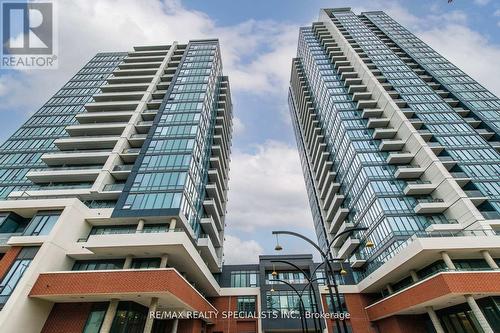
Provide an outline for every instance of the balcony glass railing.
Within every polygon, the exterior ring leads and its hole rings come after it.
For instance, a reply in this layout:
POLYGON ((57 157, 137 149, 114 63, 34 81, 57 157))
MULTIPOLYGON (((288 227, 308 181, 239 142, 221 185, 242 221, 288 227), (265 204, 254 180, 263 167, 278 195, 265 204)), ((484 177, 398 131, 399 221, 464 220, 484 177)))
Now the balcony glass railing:
MULTIPOLYGON (((399 239, 399 245, 384 251, 375 258, 374 265, 371 265, 370 268, 360 274, 360 280, 365 278, 405 248, 411 243, 420 238, 432 238, 455 237, 500 237, 500 231, 490 230, 460 230, 456 231, 419 231, 415 232, 399 231, 394 231, 390 233, 381 241, 378 243, 384 244, 392 239, 399 239)), ((372 254, 362 253, 358 253, 358 258, 365 260, 369 260, 372 254)))
POLYGON ((485 196, 481 191, 477 190, 468 190, 464 191, 467 196, 470 197, 476 198, 481 197, 485 197, 485 196))
POLYGON ((60 151, 48 152, 43 155, 49 155, 68 154, 88 154, 102 152, 111 152, 111 149, 87 149, 83 150, 76 148, 77 149, 60 151))
MULTIPOLYGON (((442 273, 457 272, 472 272, 470 273, 477 272, 500 272, 500 269, 495 269, 487 267, 482 268, 474 267, 461 268, 457 267, 456 269, 452 269, 444 268, 438 269, 424 276, 420 277, 418 281, 412 281, 400 289, 396 290, 397 293, 412 288, 416 284, 420 283, 424 280, 429 279, 437 275, 442 273)), ((381 299, 388 298, 394 294, 386 294, 381 299)))
POLYGON ((38 168, 32 169, 29 171, 58 171, 71 170, 90 169, 100 169, 104 166, 102 165, 84 165, 80 166, 64 166, 58 167, 38 168))
POLYGON ((418 179, 418 180, 407 181, 408 186, 409 185, 426 184, 432 184, 432 182, 427 180, 422 180, 418 179))
POLYGON ((90 234, 86 237, 79 238, 76 242, 87 242, 91 236, 97 237, 102 236, 122 234, 152 234, 165 233, 180 232, 184 232, 184 229, 180 228, 170 229, 171 228, 159 229, 155 229, 147 228, 142 230, 128 229, 123 229, 119 231, 115 232, 104 233, 98 234, 90 234))
POLYGON ((127 154, 134 154, 139 153, 141 149, 139 148, 127 148, 123 150, 122 153, 127 154))
POLYGON ((103 191, 109 192, 110 191, 123 191, 124 187, 125 184, 117 183, 119 184, 106 184, 103 189, 103 191))
POLYGON ((419 198, 417 199, 418 203, 443 203, 444 201, 443 199, 437 198, 419 198))
POLYGON ((144 139, 148 136, 145 134, 132 134, 131 137, 132 138, 142 139, 143 137, 144 139))
POLYGON ((113 167, 113 171, 128 171, 132 170, 132 169, 134 165, 132 164, 126 164, 124 165, 116 165, 113 167))

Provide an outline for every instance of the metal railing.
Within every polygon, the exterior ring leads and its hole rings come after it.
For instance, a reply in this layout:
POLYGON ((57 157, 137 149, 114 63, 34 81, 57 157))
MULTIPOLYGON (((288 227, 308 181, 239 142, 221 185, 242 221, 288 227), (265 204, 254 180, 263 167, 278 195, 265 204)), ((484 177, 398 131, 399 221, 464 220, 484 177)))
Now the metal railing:
POLYGON ((80 243, 83 242, 87 242, 91 236, 97 236, 117 235, 144 234, 156 234, 163 233, 180 232, 184 232, 184 229, 180 228, 176 228, 172 229, 168 228, 163 230, 153 229, 148 229, 138 230, 134 229, 126 230, 122 230, 115 232, 104 233, 98 234, 90 234, 86 237, 85 237, 80 238, 76 241, 80 243))
POLYGON ((125 184, 118 183, 120 184, 106 184, 103 189, 103 191, 121 191, 125 188, 124 187, 125 184))

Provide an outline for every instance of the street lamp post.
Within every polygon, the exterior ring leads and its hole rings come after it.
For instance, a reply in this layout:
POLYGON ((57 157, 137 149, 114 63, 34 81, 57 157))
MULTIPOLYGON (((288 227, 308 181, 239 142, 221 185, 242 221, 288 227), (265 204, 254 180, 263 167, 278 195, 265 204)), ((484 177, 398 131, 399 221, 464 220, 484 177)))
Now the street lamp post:
POLYGON ((275 279, 269 281, 281 282, 289 286, 297 295, 299 299, 299 309, 301 320, 301 324, 302 332, 305 333, 308 331, 307 319, 305 317, 305 307, 302 299, 303 293, 304 292, 306 288, 305 288, 300 292, 291 284, 284 280, 279 279, 277 278, 273 278, 275 279))
MULTIPOLYGON (((311 273, 309 274, 299 267, 293 263, 285 260, 271 260, 272 263, 283 263, 291 266, 299 271, 304 275, 308 282, 309 283, 305 286, 303 292, 308 286, 309 288, 309 296, 311 300, 312 300, 314 296, 315 303, 314 301, 314 306, 316 313, 319 313, 319 307, 317 301, 317 297, 315 289, 313 287, 313 283, 318 280, 317 279, 313 277, 317 269, 317 268, 311 273), (312 290, 312 295, 311 293, 312 290)), ((318 323, 320 331, 322 329, 321 320, 320 318, 313 317, 313 321, 315 328, 315 332, 317 332, 318 325, 317 327, 316 323, 316 319, 318 319, 318 323)))
MULTIPOLYGON (((295 232, 287 231, 273 231, 272 235, 282 235, 282 234, 294 236, 303 239, 314 247, 321 255, 324 261, 325 269, 325 273, 331 306, 335 312, 336 310, 335 302, 333 294, 331 281, 333 280, 333 286, 335 291, 335 295, 341 312, 343 312, 343 308, 341 302, 340 295, 338 291, 338 286, 335 279, 334 271, 331 265, 330 261, 333 260, 330 249, 333 244, 340 236, 358 231, 363 231, 369 229, 365 227, 357 227, 353 228, 349 228, 337 234, 328 244, 325 252, 313 241, 304 235, 295 232)), ((337 331, 342 333, 337 316, 335 319, 337 331)), ((345 320, 342 320, 342 325, 345 333, 347 333, 348 329, 345 320)), ((282 250, 281 244, 276 244, 276 250, 282 250)), ((367 247, 372 247, 374 243, 367 242, 367 247)))

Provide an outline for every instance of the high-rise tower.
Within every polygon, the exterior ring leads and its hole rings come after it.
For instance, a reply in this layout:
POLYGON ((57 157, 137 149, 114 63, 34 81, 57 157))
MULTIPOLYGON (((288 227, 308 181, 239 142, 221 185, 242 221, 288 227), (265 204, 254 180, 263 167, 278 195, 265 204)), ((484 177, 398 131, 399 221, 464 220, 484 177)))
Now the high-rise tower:
MULTIPOLYGON (((232 108, 228 79, 223 74, 218 40, 197 40, 182 44, 135 47, 132 52, 97 54, 15 133, 0 148, 0 190, 1 194, 0 247, 4 253, 0 266, 0 331, 5 332, 65 332, 74 331, 95 332, 151 332, 153 321, 146 311, 165 309, 208 311, 216 310, 204 297, 219 296, 219 286, 213 275, 221 271, 223 238, 232 129, 232 108)), ((159 326, 172 323, 157 321, 155 332, 166 331, 159 326)))
POLYGON ((326 248, 329 241, 342 231, 356 226, 369 228, 350 237, 340 237, 333 242, 332 251, 335 257, 350 263, 354 271, 358 291, 363 294, 381 296, 364 303, 370 322, 377 322, 382 332, 394 332, 387 327, 391 319, 411 329, 411 320, 401 315, 428 314, 437 332, 453 332, 453 316, 463 316, 464 325, 488 332, 500 328, 500 324, 489 308, 498 307, 499 299, 490 296, 499 294, 500 237, 496 234, 500 227, 500 100, 495 96, 383 12, 369 12, 357 15, 347 8, 321 10, 319 21, 300 29, 297 56, 293 61, 289 97, 289 103, 315 225, 320 245, 326 248), (368 239, 375 247, 364 247, 368 239))

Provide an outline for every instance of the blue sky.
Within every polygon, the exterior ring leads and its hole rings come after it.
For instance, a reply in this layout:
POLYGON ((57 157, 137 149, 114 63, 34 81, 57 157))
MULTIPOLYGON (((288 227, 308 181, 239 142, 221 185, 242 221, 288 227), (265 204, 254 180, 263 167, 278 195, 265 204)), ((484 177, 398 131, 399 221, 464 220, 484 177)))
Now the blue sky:
MULTIPOLYGON (((456 0, 450 5, 446 0, 409 1, 382 1, 378 0, 350 1, 255 0, 251 1, 217 0, 206 1, 198 0, 175 1, 139 0, 57 1, 58 19, 59 70, 0 71, 0 139, 4 140, 86 62, 98 51, 125 51, 136 45, 159 43, 165 44, 177 39, 181 42, 197 38, 218 37, 222 45, 224 69, 230 80, 234 102, 235 126, 227 222, 226 262, 245 262, 254 260, 259 253, 272 253, 274 241, 270 234, 271 230, 282 229, 300 231, 314 237, 303 181, 286 103, 287 86, 291 59, 295 53, 299 27, 316 20, 320 8, 350 6, 356 12, 367 10, 384 10, 495 93, 500 95, 500 5, 499 1, 477 0, 472 1, 456 0)), ((307 252, 311 249, 288 238, 282 241, 288 250, 294 252, 307 252)))

